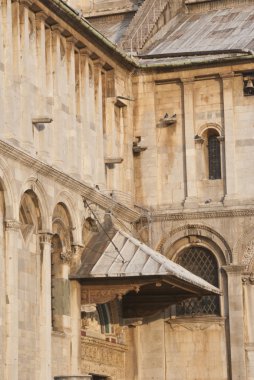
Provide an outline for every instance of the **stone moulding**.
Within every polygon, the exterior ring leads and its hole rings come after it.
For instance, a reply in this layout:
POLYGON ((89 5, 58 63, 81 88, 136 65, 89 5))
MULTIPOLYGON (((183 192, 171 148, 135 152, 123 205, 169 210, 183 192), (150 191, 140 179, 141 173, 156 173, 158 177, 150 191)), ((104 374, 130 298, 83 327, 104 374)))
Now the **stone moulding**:
POLYGON ((163 219, 163 221, 178 220, 182 220, 203 219, 216 218, 231 217, 254 216, 254 208, 245 208, 230 210, 221 210, 221 206, 220 209, 209 210, 209 211, 202 210, 194 212, 188 212, 184 211, 180 212, 152 212, 150 215, 153 220, 159 220, 163 219))
POLYGON ((95 189, 80 181, 73 178, 67 174, 31 156, 22 150, 0 139, 0 152, 7 157, 15 160, 32 169, 42 175, 50 178, 62 185, 76 192, 81 196, 92 202, 97 204, 105 210, 111 210, 112 214, 128 222, 132 223, 136 221, 140 218, 140 213, 124 205, 101 193, 95 189))

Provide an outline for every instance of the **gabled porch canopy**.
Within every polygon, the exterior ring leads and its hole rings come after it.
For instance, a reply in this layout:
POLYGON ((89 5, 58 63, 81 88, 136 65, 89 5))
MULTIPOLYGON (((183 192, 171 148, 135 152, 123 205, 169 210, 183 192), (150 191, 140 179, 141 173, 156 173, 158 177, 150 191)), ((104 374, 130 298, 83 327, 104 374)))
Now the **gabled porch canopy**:
POLYGON ((168 259, 158 252, 150 248, 135 238, 122 231, 111 229, 108 233, 112 241, 102 231, 94 236, 84 251, 82 257, 82 262, 78 271, 69 278, 79 280, 82 286, 82 304, 99 304, 106 303, 118 298, 122 301, 122 314, 123 318, 140 318, 151 315, 169 306, 188 298, 201 296, 211 294, 220 294, 220 290, 168 259))

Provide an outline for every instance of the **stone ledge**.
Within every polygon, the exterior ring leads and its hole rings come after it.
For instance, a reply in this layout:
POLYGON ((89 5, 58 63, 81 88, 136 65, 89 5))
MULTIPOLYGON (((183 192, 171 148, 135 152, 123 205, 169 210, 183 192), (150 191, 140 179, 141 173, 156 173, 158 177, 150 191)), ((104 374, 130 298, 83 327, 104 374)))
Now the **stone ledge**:
POLYGON ((6 157, 13 159, 34 170, 38 173, 44 176, 49 177, 64 186, 78 193, 78 194, 91 202, 95 203, 105 210, 111 210, 112 214, 123 220, 131 223, 137 221, 140 217, 140 213, 124 205, 101 193, 97 190, 91 187, 85 183, 75 179, 67 174, 31 156, 24 151, 0 139, 0 150, 4 155, 6 157))

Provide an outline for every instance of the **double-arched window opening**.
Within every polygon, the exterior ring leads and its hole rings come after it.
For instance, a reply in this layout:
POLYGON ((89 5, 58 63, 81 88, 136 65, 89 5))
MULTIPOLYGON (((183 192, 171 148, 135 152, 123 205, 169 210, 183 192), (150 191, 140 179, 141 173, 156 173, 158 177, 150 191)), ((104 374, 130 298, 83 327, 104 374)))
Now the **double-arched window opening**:
MULTIPOLYGON (((218 264, 216 259, 213 253, 206 248, 197 246, 193 246, 184 250, 178 255, 177 262, 179 264, 189 271, 202 278, 214 286, 218 287, 219 283, 218 274, 218 264)), ((200 299, 196 298, 189 299, 182 302, 176 306, 176 316, 201 315, 217 315, 220 313, 219 300, 219 296, 215 295, 207 295, 209 296, 204 296, 200 299)))

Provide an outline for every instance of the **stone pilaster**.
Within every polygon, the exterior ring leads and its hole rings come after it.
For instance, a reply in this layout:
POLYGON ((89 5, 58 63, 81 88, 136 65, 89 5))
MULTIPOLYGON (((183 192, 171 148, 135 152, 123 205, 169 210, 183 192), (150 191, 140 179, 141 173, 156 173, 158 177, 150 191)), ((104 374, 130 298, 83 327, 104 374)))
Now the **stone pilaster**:
POLYGON ((19 325, 18 302, 18 242, 20 238, 20 223, 15 220, 5 220, 5 233, 6 255, 6 338, 5 373, 5 380, 18 380, 18 329, 19 325))
POLYGON ((63 94, 62 81, 64 80, 62 76, 62 60, 63 58, 61 50, 64 47, 61 47, 61 34, 62 30, 60 26, 57 24, 52 27, 52 57, 53 79, 53 91, 54 101, 53 122, 53 126, 62 126, 59 128, 53 128, 54 134, 53 138, 54 142, 54 156, 53 161, 56 167, 63 168, 65 148, 66 147, 65 140, 65 119, 64 121, 62 98, 63 94))
POLYGON ((79 170, 80 166, 79 157, 80 151, 79 153, 78 145, 80 140, 77 132, 78 124, 76 118, 77 107, 76 106, 76 98, 75 87, 80 84, 76 84, 75 67, 75 45, 77 41, 74 37, 69 37, 67 40, 67 62, 68 84, 68 105, 69 109, 68 126, 69 137, 68 140, 68 152, 67 152, 69 167, 70 174, 75 177, 77 177, 80 175, 79 170))
POLYGON ((1 129, 3 132, 4 126, 4 100, 5 96, 3 92, 4 86, 4 73, 5 69, 4 60, 4 50, 3 31, 3 9, 1 5, 0 10, 0 89, 1 87, 0 96, 0 105, 1 125, 1 129))
POLYGON ((96 166, 96 180, 97 184, 101 188, 105 187, 105 177, 104 154, 103 131, 103 107, 102 84, 102 72, 103 62, 99 60, 95 65, 95 98, 96 120, 96 147, 97 147, 96 151, 97 155, 96 166))
POLYGON ((225 140, 225 177, 226 193, 224 201, 228 205, 237 198, 236 168, 235 165, 235 123, 234 110, 233 87, 233 83, 234 73, 229 73, 227 74, 221 75, 223 94, 224 116, 225 140))
POLYGON ((222 267, 227 274, 228 282, 228 297, 229 319, 230 352, 230 358, 231 380, 245 380, 246 378, 245 348, 244 345, 244 323, 243 300, 242 277, 242 272, 245 267, 238 265, 230 265, 222 267))
POLYGON ((3 35, 3 44, 4 46, 2 59, 3 57, 4 71, 4 86, 0 88, 3 89, 4 87, 4 94, 1 89, 1 92, 4 96, 3 107, 5 111, 1 120, 4 125, 3 132, 4 138, 11 142, 12 144, 19 145, 19 134, 20 130, 19 113, 19 108, 11 107, 9 106, 14 102, 18 101, 17 106, 18 107, 19 103, 20 96, 15 89, 20 86, 14 86, 13 83, 14 76, 13 63, 13 27, 12 16, 13 18, 11 0, 7 0, 1 3, 1 11, 3 19, 2 27, 3 35))
POLYGON ((32 28, 31 21, 29 18, 29 7, 32 3, 28 0, 22 0, 20 3, 20 29, 21 41, 20 45, 21 55, 20 65, 21 75, 20 89, 21 101, 21 109, 26 111, 21 113, 21 134, 20 136, 21 140, 22 148, 31 153, 34 149, 33 129, 32 120, 32 110, 31 85, 30 81, 32 54, 31 56, 30 35, 34 32, 30 29, 32 28))
POLYGON ((39 237, 40 246, 41 254, 41 283, 40 306, 40 361, 41 365, 40 372, 40 380, 51 380, 51 242, 52 234, 48 232, 40 232, 39 237))
MULTIPOLYGON (((37 115, 34 115, 35 117, 40 115, 48 117, 53 116, 47 112, 46 99, 47 90, 46 87, 46 37, 45 22, 47 15, 43 12, 37 12, 36 15, 36 25, 37 47, 36 57, 37 67, 37 82, 39 90, 39 103, 36 108, 37 115)), ((36 148, 39 158, 47 162, 49 161, 50 134, 51 126, 47 124, 43 124, 39 127, 34 125, 34 133, 36 148)))
POLYGON ((91 163, 91 157, 93 157, 92 148, 93 150, 93 144, 91 144, 91 137, 92 133, 91 128, 91 122, 93 115, 92 116, 91 103, 92 101, 92 106, 94 106, 94 100, 92 95, 91 97, 91 92, 93 92, 93 81, 89 79, 89 59, 90 51, 86 48, 81 50, 80 54, 81 62, 81 78, 80 76, 81 84, 81 95, 82 103, 81 107, 82 121, 82 132, 81 136, 82 144, 82 156, 80 159, 81 166, 83 169, 82 177, 89 183, 92 183, 92 179, 93 175, 91 163))
POLYGON ((185 140, 183 145, 185 146, 185 165, 186 175, 185 179, 186 183, 186 192, 185 207, 195 207, 197 203, 197 188, 196 181, 197 183, 196 170, 196 156, 194 136, 195 136, 194 121, 194 79, 192 78, 182 79, 183 89, 183 96, 184 118, 184 136, 185 140))

